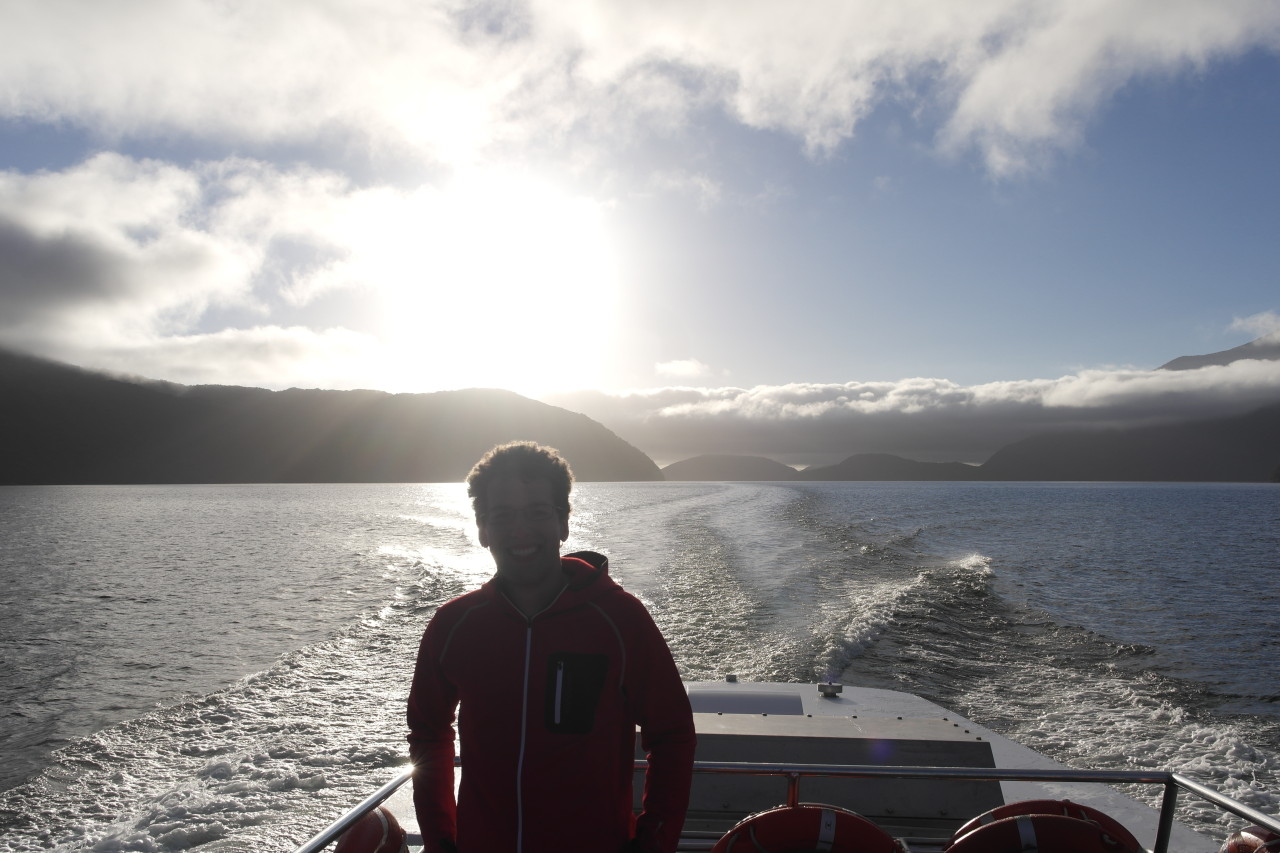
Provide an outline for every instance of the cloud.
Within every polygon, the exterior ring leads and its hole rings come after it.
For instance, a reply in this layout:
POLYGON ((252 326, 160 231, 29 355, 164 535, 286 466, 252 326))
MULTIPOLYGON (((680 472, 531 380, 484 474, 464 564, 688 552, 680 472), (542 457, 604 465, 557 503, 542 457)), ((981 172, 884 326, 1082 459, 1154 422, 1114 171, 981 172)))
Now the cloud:
POLYGON ((144 374, 175 381, 264 382, 272 386, 333 383, 389 388, 516 384, 556 370, 569 387, 591 384, 597 363, 582 359, 565 368, 554 348, 516 354, 496 345, 476 352, 472 322, 482 317, 491 336, 517 346, 526 324, 560 322, 608 331, 617 285, 601 206, 522 175, 488 170, 479 176, 412 188, 356 185, 346 176, 301 165, 283 169, 259 161, 233 158, 185 167, 105 153, 59 172, 0 172, 0 344, 59 360, 144 374), (353 359, 348 368, 334 367, 336 352, 353 359), (208 352, 211 366, 201 370, 193 357, 208 352), (314 350, 315 371, 306 370, 306 350, 314 350), (265 352, 274 343, 283 349, 277 357, 265 352), (303 335, 299 324, 321 331, 303 335), (433 365, 424 381, 422 363, 433 365))
POLYGON ((999 175, 1021 171, 1032 165, 1039 152, 1074 147, 1094 110, 1125 84, 1149 76, 1201 70, 1211 62, 1258 46, 1275 50, 1280 43, 1280 10, 1274 4, 1250 0, 1205 4, 1194 0, 1081 3, 1067 1, 1042 4, 1005 4, 1003 19, 989 30, 990 42, 970 44, 945 70, 958 95, 940 138, 945 148, 955 149, 973 146, 982 151, 989 170, 999 175))
POLYGON ((0 173, 0 341, 57 358, 98 350, 120 352, 190 332, 211 307, 265 313, 265 300, 305 302, 324 290, 335 266, 323 251, 344 253, 347 247, 334 239, 332 221, 358 198, 344 179, 305 169, 286 174, 262 163, 238 160, 201 164, 191 169, 104 152, 61 172, 0 173))
POLYGON ((1242 413, 1280 399, 1280 361, 1248 361, 1184 371, 1088 370, 1054 379, 999 382, 965 387, 944 379, 913 378, 894 382, 805 383, 747 388, 705 388, 675 387, 623 393, 585 392, 548 397, 548 402, 583 412, 598 420, 664 464, 704 453, 737 453, 766 456, 791 464, 829 464, 855 453, 886 452, 922 460, 982 462, 1003 445, 1043 431, 1137 426, 1242 413))
POLYGON ((659 376, 690 380, 711 376, 713 372, 709 366, 695 359, 685 359, 658 363, 654 365, 655 373, 659 376))
POLYGON ((508 87, 520 81, 482 44, 465 44, 447 6, 409 2, 311 4, 307 2, 252 3, 102 4, 54 0, 9 16, 0 44, 0 77, 24 84, 5 88, 0 110, 15 118, 70 121, 111 136, 151 137, 175 133, 254 140, 308 140, 319 134, 357 132, 371 144, 415 145, 444 157, 485 144, 497 125, 491 111, 508 87))
POLYGON ((992 174, 1014 174, 1079 141, 1093 113, 1122 86, 1146 76, 1183 73, 1255 48, 1280 49, 1280 8, 1270 0, 1114 0, 1107 2, 1008 0, 960 4, 937 0, 818 0, 797 6, 764 0, 722 0, 693 4, 669 0, 624 4, 579 0, 533 0, 525 5, 392 0, 332 2, 105 4, 54 0, 9 11, 0 39, 0 77, 13 83, 0 92, 0 115, 39 122, 70 122, 111 137, 191 136, 266 141, 354 140, 373 151, 408 152, 439 163, 469 163, 494 147, 560 144, 576 136, 629 139, 639 133, 666 134, 687 127, 701 114, 727 113, 746 126, 792 134, 814 155, 828 154, 854 136, 860 122, 883 102, 903 100, 936 124, 940 147, 953 152, 977 150, 992 174))
POLYGON ((1280 336, 1280 314, 1274 311, 1265 311, 1242 318, 1236 317, 1228 328, 1232 331, 1241 331, 1260 336, 1273 337, 1280 336))
POLYGON ((233 239, 222 239, 196 223, 201 192, 199 176, 166 164, 103 154, 64 172, 29 175, 0 172, 0 336, 11 342, 36 346, 59 340, 111 346, 159 327, 180 327, 214 303, 237 299, 254 262, 252 249, 233 239))

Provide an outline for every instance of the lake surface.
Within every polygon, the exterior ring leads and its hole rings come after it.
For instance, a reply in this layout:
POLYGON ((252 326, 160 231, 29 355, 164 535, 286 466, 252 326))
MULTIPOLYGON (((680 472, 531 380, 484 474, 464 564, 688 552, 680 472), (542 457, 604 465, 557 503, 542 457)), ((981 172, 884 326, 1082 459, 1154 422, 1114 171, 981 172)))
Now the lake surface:
MULTIPOLYGON (((687 679, 825 680, 916 692, 1075 767, 1173 767, 1268 812, 1280 809, 1280 487, 1268 484, 808 483, 802 484, 579 484, 568 547, 608 553, 613 576, 649 606, 687 679)), ((478 545, 464 488, 451 485, 270 485, 0 488, 0 850, 289 851, 405 761, 403 706, 420 633, 437 605, 484 582, 493 567, 478 545)), ((1183 808, 1180 817, 1220 836, 1210 811, 1183 808)))

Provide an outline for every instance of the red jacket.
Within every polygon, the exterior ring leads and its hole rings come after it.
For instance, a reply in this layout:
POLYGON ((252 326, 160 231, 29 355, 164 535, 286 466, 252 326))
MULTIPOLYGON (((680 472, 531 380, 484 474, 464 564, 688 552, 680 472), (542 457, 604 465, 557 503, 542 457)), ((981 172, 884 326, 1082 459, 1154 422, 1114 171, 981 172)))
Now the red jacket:
POLYGON ((607 560, 600 554, 583 552, 561 559, 569 584, 547 609, 528 619, 503 596, 495 580, 440 607, 429 623, 421 643, 408 704, 410 754, 415 764, 414 802, 427 853, 438 852, 440 839, 456 839, 460 853, 619 852, 634 834, 648 850, 675 851, 687 807, 695 740, 690 703, 666 643, 643 605, 608 576, 607 560), (639 821, 631 810, 636 725, 650 763, 639 821), (460 701, 458 724, 463 770, 456 808, 453 793, 454 719, 460 701))

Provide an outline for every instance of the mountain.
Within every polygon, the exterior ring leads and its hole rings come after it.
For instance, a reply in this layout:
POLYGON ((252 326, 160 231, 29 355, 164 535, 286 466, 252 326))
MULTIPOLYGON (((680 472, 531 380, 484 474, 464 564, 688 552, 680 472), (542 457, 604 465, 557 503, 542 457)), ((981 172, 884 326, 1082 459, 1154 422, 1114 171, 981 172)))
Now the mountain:
POLYGON ((1078 431, 1042 435, 1018 441, 999 450, 978 469, 979 479, 1039 481, 1071 480, 1144 481, 1221 481, 1260 482, 1280 478, 1280 403, 1241 416, 1120 430, 1078 431))
POLYGON ((1173 359, 1159 368, 1166 370, 1187 370, 1214 365, 1226 365, 1235 361, 1247 359, 1268 360, 1280 360, 1280 334, 1272 334, 1231 349, 1204 355, 1184 356, 1173 359))
POLYGON ((832 466, 807 468, 799 473, 798 478, 804 480, 840 481, 845 480, 871 481, 880 480, 903 481, 948 481, 981 479, 977 474, 978 468, 958 462, 937 463, 917 461, 887 454, 856 454, 832 466))
POLYGON ((784 481, 797 479, 797 472, 791 467, 767 458, 755 456, 710 454, 699 456, 673 463, 661 469, 667 481, 784 481))
POLYGON ((1004 446, 980 467, 956 462, 922 462, 886 454, 855 454, 835 465, 809 468, 787 474, 792 469, 762 457, 701 455, 663 468, 667 480, 921 481, 1101 481, 1280 482, 1280 403, 1239 416, 1140 428, 1087 431, 1081 430, 1040 435, 1004 446))
POLYGON ((662 480, 660 469, 645 454, 588 417, 504 391, 478 389, 421 394, 391 394, 377 391, 271 390, 226 386, 190 386, 119 379, 33 357, 0 351, 0 484, 303 482, 460 482, 485 450, 507 440, 533 440, 559 448, 583 481, 662 480))

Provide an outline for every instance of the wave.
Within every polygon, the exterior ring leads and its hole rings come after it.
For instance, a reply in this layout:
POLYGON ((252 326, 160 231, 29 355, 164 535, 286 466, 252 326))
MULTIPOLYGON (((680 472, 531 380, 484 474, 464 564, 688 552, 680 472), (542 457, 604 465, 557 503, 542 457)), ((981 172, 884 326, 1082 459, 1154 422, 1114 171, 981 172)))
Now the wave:
MULTIPOLYGON (((291 850, 369 789, 371 782, 392 775, 387 769, 407 761, 403 713, 423 605, 414 593, 363 615, 331 639, 285 655, 275 665, 212 694, 190 698, 78 740, 54 753, 52 764, 30 782, 0 794, 0 852, 33 849, 115 851, 226 850, 291 850)), ((452 596, 462 584, 453 572, 425 568, 413 587, 435 602, 452 596)))
MULTIPOLYGON (((1169 768, 1213 786, 1254 807, 1273 812, 1280 801, 1273 792, 1280 789, 1280 755, 1276 727, 1268 720, 1248 715, 1224 716, 1220 711, 1224 698, 1198 683, 1159 674, 1150 667, 1159 650, 1140 644, 1119 642, 1080 626, 1062 624, 1047 612, 1007 600, 992 588, 995 575, 988 558, 975 555, 944 568, 923 571, 879 612, 878 624, 884 626, 869 645, 857 631, 849 634, 846 647, 853 652, 840 676, 843 681, 918 693, 1012 739, 1073 767, 1116 769, 1169 768)), ((1190 824, 1221 829, 1235 820, 1214 809, 1184 803, 1179 816, 1190 824)), ((1136 786, 1128 793, 1157 806, 1160 792, 1136 786)))

